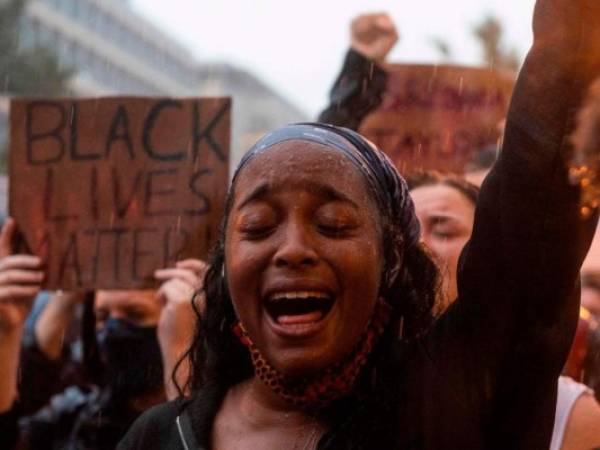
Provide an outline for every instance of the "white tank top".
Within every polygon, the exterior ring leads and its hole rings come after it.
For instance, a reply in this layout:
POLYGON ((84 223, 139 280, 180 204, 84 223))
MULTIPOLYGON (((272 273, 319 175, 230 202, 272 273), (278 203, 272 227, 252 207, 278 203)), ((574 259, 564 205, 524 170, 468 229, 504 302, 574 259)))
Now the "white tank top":
POLYGON ((568 377, 561 376, 559 379, 555 421, 554 426, 550 450, 560 450, 563 442, 565 432, 571 412, 576 401, 581 395, 591 392, 588 387, 575 381, 568 377))

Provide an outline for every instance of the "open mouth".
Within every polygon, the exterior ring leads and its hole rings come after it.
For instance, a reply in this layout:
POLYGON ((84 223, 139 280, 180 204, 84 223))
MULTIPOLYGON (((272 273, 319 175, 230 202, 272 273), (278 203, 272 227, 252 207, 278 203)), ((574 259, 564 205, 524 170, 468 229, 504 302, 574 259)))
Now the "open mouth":
POLYGON ((326 292, 308 291, 295 291, 293 292, 279 292, 270 295, 265 304, 265 309, 275 323, 282 326, 313 324, 324 319, 331 310, 334 303, 334 299, 332 295, 326 292))

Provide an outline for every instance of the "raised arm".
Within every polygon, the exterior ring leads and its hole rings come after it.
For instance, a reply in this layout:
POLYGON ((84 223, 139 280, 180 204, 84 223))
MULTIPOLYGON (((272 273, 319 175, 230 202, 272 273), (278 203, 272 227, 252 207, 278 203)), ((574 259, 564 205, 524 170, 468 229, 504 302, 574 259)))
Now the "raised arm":
POLYGON ((31 330, 27 332, 22 342, 19 383, 20 413, 25 414, 30 414, 35 412, 47 403, 53 395, 58 393, 70 385, 83 382, 83 370, 73 358, 67 344, 64 344, 65 336, 75 316, 77 306, 83 299, 83 293, 67 292, 48 293, 49 297, 38 313, 31 330), (43 378, 38 375, 44 373, 43 378))
POLYGON ((359 15, 351 24, 351 47, 346 55, 342 69, 330 92, 330 103, 327 107, 319 116, 318 121, 357 130, 365 117, 380 105, 387 81, 387 74, 382 66, 389 52, 398 41, 398 34, 390 17, 383 13, 359 15))
MULTIPOLYGON (((472 344, 477 353, 493 407, 491 418, 496 442, 502 443, 502 436, 518 435, 519 431, 542 423, 538 433, 548 432, 556 389, 556 380, 565 361, 577 321, 579 300, 578 272, 594 232, 596 217, 583 218, 579 211, 579 191, 568 181, 568 162, 571 156, 570 139, 577 110, 592 79, 600 73, 600 3, 596 0, 538 0, 534 12, 534 43, 517 82, 508 116, 503 147, 498 161, 482 187, 472 238, 464 251, 458 279, 459 299, 440 324, 440 329, 451 330, 472 344)), ((533 448, 522 442, 522 448, 533 448)))
POLYGON ((579 190, 568 181, 568 167, 572 152, 570 140, 576 114, 593 79, 600 74, 600 2, 593 0, 537 0, 534 16, 534 43, 518 79, 508 116, 503 147, 498 161, 482 188, 472 239, 465 253, 459 281, 460 294, 467 299, 472 298, 478 309, 495 321, 500 313, 515 326, 530 329, 537 324, 552 332, 566 329, 564 342, 551 341, 556 366, 561 366, 566 355, 578 313, 578 272, 591 241, 595 227, 595 218, 584 218, 579 211, 579 190), (494 288, 503 293, 504 301, 497 303, 492 292, 494 288), (493 281, 493 285, 481 284, 481 274, 493 281))

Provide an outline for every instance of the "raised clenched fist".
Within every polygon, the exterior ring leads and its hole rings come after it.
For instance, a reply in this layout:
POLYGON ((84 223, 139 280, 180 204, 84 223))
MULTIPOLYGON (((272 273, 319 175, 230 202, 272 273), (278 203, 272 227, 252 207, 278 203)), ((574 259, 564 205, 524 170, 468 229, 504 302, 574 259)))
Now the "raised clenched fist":
POLYGON ((361 15, 355 18, 351 25, 351 45, 353 49, 375 62, 382 63, 398 40, 398 34, 395 26, 389 15, 385 13, 374 13, 361 15))

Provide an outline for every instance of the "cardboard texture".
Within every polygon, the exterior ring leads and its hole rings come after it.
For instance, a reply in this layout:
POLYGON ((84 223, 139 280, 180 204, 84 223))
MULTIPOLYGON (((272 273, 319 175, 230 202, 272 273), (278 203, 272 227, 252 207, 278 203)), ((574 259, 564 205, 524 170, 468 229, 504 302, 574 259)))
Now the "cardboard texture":
POLYGON ((186 257, 205 258, 216 237, 228 183, 228 164, 230 149, 230 120, 231 100, 226 98, 168 99, 158 98, 117 97, 88 99, 20 99, 11 101, 11 125, 9 209, 23 236, 24 249, 45 258, 47 272, 44 286, 49 289, 107 289, 146 288, 154 286, 153 271, 186 257))
POLYGON ((500 136, 499 125, 506 115, 515 79, 512 73, 484 69, 453 66, 409 65, 391 64, 386 67, 390 75, 386 92, 381 106, 364 119, 360 131, 389 155, 401 171, 412 169, 429 169, 461 173, 474 152, 496 142, 500 136))

